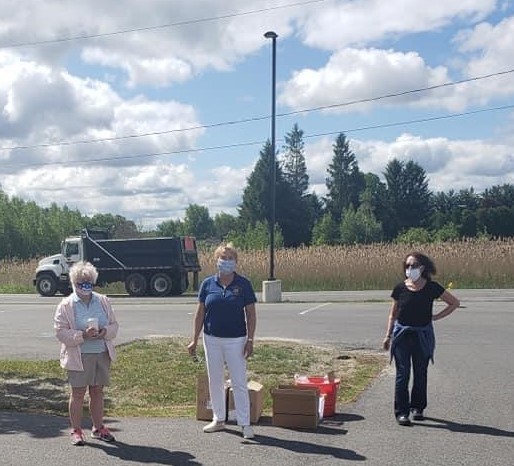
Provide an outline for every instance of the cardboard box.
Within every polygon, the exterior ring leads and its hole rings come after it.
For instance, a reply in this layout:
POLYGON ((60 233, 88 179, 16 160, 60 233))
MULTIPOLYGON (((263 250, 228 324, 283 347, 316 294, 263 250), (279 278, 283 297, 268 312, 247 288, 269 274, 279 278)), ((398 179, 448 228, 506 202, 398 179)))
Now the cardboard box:
POLYGON ((206 373, 200 373, 197 377, 196 408, 196 420, 202 420, 211 421, 213 415, 212 408, 209 391, 208 381, 208 377, 206 373))
MULTIPOLYGON (((255 381, 249 381, 247 385, 248 387, 250 402, 250 422, 254 424, 258 422, 262 414, 264 401, 264 389, 263 385, 255 381)), ((227 413, 227 420, 231 421, 236 420, 235 407, 232 388, 229 388, 228 392, 227 413)))
POLYGON ((281 386, 271 389, 273 408, 272 425, 280 427, 303 428, 317 428, 320 418, 320 392, 317 388, 293 386, 281 386))

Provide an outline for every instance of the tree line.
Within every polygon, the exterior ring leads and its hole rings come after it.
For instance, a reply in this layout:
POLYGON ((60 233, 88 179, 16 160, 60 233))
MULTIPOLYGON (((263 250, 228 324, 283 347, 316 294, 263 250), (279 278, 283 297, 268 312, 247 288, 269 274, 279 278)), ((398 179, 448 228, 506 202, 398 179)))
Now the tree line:
POLYGON ((393 159, 386 165, 382 180, 377 174, 363 173, 344 133, 338 135, 333 144, 333 156, 325 174, 326 195, 321 197, 311 190, 306 167, 303 132, 296 123, 285 138, 285 143, 277 157, 273 157, 270 141, 266 142, 260 151, 259 158, 244 188, 241 202, 235 215, 222 212, 211 217, 208 208, 195 204, 188 205, 183 219, 163 221, 152 231, 143 231, 132 221, 118 215, 100 214, 89 217, 65 206, 61 207, 54 203, 48 208, 40 207, 34 202, 7 196, 0 188, 0 258, 32 258, 57 252, 62 238, 77 233, 85 227, 109 229, 112 237, 171 236, 192 235, 201 240, 231 240, 240 248, 261 248, 269 245, 269 227, 271 208, 271 167, 275 163, 275 239, 277 246, 289 247, 398 241, 409 242, 445 241, 482 235, 493 237, 514 237, 514 185, 508 184, 493 186, 479 194, 473 188, 444 192, 430 192, 426 171, 416 162, 393 159))

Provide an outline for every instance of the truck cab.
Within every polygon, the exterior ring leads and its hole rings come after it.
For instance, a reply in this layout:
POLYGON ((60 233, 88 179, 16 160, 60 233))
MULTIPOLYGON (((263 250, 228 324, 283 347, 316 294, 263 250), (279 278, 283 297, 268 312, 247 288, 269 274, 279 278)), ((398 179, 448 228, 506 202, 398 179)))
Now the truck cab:
POLYGON ((41 296, 54 296, 58 291, 65 295, 70 294, 72 290, 69 281, 68 274, 71 266, 82 259, 83 255, 83 250, 81 237, 69 237, 61 243, 61 253, 44 258, 39 261, 36 270, 36 277, 32 282, 41 296))

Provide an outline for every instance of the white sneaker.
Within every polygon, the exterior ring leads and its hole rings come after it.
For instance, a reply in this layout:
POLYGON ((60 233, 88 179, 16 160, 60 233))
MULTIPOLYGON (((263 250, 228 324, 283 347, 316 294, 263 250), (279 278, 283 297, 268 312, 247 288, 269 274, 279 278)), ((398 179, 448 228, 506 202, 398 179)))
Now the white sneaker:
POLYGON ((253 428, 249 425, 242 427, 242 434, 244 439, 253 439, 255 435, 254 436, 253 428))
POLYGON ((207 433, 211 433, 219 431, 224 429, 225 425, 224 422, 214 421, 203 427, 203 432, 207 433))

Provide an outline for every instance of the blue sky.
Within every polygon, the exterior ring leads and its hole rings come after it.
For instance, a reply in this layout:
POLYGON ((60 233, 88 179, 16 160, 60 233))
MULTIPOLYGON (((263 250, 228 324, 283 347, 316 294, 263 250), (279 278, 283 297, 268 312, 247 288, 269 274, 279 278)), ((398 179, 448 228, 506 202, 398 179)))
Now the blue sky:
POLYGON ((514 183, 514 109, 491 110, 496 107, 514 106, 514 5, 512 1, 468 0, 460 2, 409 0, 232 0, 146 0, 47 1, 2 1, 0 8, 0 183, 4 192, 46 206, 53 202, 79 209, 83 214, 110 213, 122 215, 147 229, 165 220, 182 218, 189 203, 206 206, 213 217, 218 212, 236 213, 245 183, 270 132, 271 86, 271 42, 262 36, 268 29, 277 32, 277 149, 281 148, 284 135, 297 123, 304 132, 306 162, 312 189, 321 196, 336 134, 345 131, 362 171, 381 175, 390 159, 414 160, 426 170, 432 191, 474 187, 479 192, 495 184, 514 183), (433 89, 392 98, 382 96, 429 88, 433 89), (365 104, 343 105, 360 99, 375 99, 365 104), (212 149, 233 144, 235 148, 212 149))

